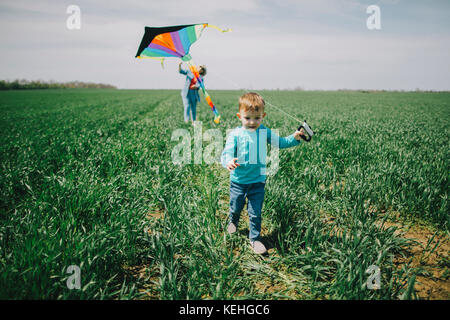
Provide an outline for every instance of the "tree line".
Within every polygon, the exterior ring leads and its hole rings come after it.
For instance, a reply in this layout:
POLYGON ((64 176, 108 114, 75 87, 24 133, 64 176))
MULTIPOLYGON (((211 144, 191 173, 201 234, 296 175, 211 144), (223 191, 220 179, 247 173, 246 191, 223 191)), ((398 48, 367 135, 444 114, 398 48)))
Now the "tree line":
POLYGON ((83 82, 79 81, 63 82, 45 81, 37 80, 31 81, 23 79, 17 79, 12 81, 6 80, 0 80, 0 90, 10 90, 33 89, 61 89, 84 88, 96 88, 113 89, 117 89, 115 86, 107 84, 99 83, 83 82))

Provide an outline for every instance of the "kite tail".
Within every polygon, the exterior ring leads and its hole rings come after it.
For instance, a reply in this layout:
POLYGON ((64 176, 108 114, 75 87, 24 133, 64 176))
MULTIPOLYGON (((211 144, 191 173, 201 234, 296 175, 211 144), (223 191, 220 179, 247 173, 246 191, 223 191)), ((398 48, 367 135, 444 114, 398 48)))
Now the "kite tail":
POLYGON ((210 27, 215 29, 223 33, 227 32, 231 32, 233 30, 229 28, 225 29, 222 29, 214 25, 208 24, 203 25, 206 27, 210 27))
POLYGON ((164 69, 164 58, 157 57, 141 56, 137 56, 137 58, 142 59, 150 59, 159 60, 161 63, 162 68, 164 69))
POLYGON ((210 96, 207 92, 205 88, 204 84, 201 78, 200 77, 199 73, 195 66, 192 64, 191 60, 188 60, 184 62, 186 62, 190 70, 194 75, 201 88, 204 95, 206 101, 211 108, 215 116, 214 121, 217 125, 220 121, 220 115, 212 101, 210 96))

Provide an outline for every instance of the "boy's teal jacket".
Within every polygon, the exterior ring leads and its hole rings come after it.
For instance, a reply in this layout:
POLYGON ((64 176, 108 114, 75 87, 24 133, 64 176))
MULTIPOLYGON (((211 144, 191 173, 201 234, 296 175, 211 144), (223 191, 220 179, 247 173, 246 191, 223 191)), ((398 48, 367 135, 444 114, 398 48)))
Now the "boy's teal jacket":
POLYGON ((267 142, 273 146, 281 149, 296 146, 301 143, 292 136, 284 137, 280 137, 270 129, 262 125, 255 131, 247 130, 240 126, 229 133, 225 146, 221 156, 221 164, 226 168, 228 162, 234 158, 238 158, 237 163, 240 165, 230 173, 230 180, 237 183, 246 184, 260 182, 265 182, 266 176, 267 142))

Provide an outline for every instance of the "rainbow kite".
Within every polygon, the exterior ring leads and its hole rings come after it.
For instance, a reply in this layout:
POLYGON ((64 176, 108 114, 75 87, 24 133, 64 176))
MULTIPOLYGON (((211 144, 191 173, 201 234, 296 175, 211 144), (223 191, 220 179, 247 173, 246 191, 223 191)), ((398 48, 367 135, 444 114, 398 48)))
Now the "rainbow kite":
POLYGON ((220 116, 204 86, 198 71, 194 65, 191 57, 189 51, 192 44, 199 39, 203 31, 207 27, 212 27, 222 32, 226 32, 231 30, 222 30, 215 26, 205 23, 199 24, 165 27, 145 27, 145 32, 136 55, 137 58, 149 58, 161 60, 162 64, 165 57, 177 57, 182 59, 188 66, 191 71, 194 75, 201 88, 207 102, 211 108, 215 116, 214 122, 219 124, 220 116))

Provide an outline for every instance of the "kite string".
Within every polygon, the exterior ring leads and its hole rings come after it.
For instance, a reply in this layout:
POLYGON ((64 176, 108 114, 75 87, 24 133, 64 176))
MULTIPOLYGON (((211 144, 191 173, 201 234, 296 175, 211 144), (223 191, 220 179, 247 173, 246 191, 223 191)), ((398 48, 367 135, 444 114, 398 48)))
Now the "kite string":
MULTIPOLYGON (((264 99, 266 104, 267 104, 273 107, 284 114, 298 122, 302 123, 302 121, 290 114, 284 111, 284 110, 277 106, 264 99)), ((251 92, 250 91, 243 87, 238 85, 237 83, 229 79, 225 78, 218 74, 217 75, 218 77, 234 85, 239 91, 243 91, 247 93, 251 92)))
POLYGON ((286 112, 280 108, 275 105, 274 105, 269 102, 265 102, 268 104, 273 107, 274 107, 279 111, 280 111, 286 115, 290 117, 298 122, 300 122, 301 124, 302 121, 286 112))

